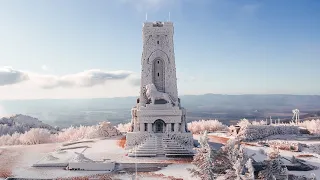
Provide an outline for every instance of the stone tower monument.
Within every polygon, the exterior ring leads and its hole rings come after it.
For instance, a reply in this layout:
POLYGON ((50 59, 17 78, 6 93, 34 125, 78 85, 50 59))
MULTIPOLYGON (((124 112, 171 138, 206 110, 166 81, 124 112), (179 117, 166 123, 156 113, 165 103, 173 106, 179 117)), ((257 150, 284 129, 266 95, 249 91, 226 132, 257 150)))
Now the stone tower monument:
MULTIPOLYGON (((141 83, 140 94, 135 107, 131 109, 132 115, 132 132, 127 133, 127 139, 126 148, 131 149, 134 147, 142 147, 149 142, 152 142, 152 138, 158 138, 157 144, 161 143, 165 140, 168 141, 172 141, 182 148, 186 154, 193 146, 193 140, 191 132, 187 132, 186 115, 185 109, 181 107, 178 96, 176 72, 173 40, 174 28, 172 22, 145 22, 143 25, 142 36, 143 34, 143 49, 141 61, 141 83)), ((157 155, 163 153, 162 151, 154 153, 157 155)))

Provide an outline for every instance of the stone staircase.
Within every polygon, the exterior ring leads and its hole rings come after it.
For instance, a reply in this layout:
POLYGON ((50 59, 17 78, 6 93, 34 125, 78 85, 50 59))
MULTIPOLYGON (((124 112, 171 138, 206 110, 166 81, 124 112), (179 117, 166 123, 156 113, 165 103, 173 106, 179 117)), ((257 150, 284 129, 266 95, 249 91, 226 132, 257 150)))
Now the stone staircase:
POLYGON ((163 137, 162 133, 158 133, 160 134, 155 134, 156 138, 156 143, 157 155, 165 155, 164 151, 163 142, 163 137))
POLYGON ((145 142, 131 150, 128 155, 130 157, 153 157, 157 156, 176 157, 182 157, 193 156, 193 152, 190 151, 180 145, 174 140, 167 137, 165 137, 163 133, 156 133, 145 141, 145 142))

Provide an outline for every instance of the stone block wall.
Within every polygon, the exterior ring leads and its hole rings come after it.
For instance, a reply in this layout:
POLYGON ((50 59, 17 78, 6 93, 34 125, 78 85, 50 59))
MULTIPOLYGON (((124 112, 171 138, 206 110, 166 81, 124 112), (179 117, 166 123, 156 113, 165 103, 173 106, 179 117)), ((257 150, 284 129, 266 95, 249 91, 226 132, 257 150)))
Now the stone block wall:
POLYGON ((128 132, 126 135, 126 144, 125 149, 130 149, 134 147, 135 146, 139 145, 145 141, 147 139, 153 135, 147 132, 128 132))

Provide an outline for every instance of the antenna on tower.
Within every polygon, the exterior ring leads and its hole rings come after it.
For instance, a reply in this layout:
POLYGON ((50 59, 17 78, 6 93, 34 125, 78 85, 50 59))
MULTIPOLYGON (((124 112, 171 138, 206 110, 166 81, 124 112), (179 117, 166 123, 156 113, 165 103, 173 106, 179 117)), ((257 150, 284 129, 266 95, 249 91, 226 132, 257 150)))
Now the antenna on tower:
POLYGON ((146 22, 148 18, 147 12, 146 15, 146 22))

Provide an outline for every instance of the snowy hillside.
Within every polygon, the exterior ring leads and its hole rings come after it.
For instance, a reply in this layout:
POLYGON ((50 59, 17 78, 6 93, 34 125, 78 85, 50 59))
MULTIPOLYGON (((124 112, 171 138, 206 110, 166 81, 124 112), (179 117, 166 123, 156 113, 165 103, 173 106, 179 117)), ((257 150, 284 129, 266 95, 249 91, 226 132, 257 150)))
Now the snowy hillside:
POLYGON ((53 127, 49 125, 42 122, 36 118, 20 114, 19 114, 8 117, 2 117, 0 120, 0 135, 10 134, 10 135, 16 132, 19 133, 23 133, 30 130, 32 128, 42 128, 47 129, 52 132, 56 131, 57 130, 53 127))

